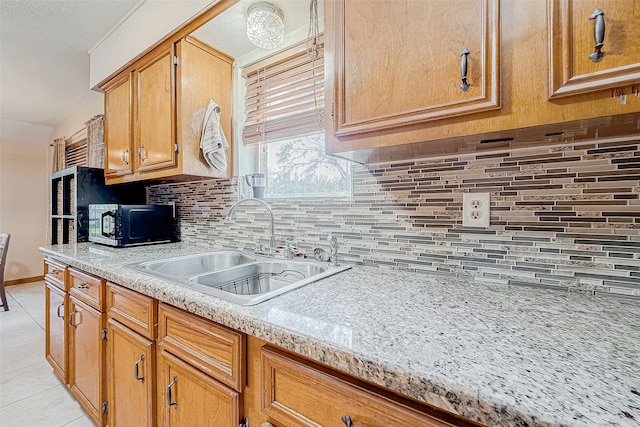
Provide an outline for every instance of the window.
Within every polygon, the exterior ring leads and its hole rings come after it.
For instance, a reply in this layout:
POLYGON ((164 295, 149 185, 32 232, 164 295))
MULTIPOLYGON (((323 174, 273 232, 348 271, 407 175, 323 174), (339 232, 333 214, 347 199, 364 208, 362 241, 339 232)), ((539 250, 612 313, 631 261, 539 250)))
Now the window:
POLYGON ((311 134, 263 144, 261 148, 261 170, 266 173, 267 182, 265 194, 267 198, 304 197, 351 197, 351 165, 348 161, 324 154, 324 132, 311 134))
POLYGON ((323 44, 321 39, 316 55, 308 54, 306 41, 244 67, 243 75, 246 79, 245 110, 245 121, 243 129, 243 140, 247 145, 260 144, 260 168, 267 176, 266 196, 270 198, 299 197, 345 197, 351 195, 351 168, 349 162, 324 154, 324 75, 323 44))

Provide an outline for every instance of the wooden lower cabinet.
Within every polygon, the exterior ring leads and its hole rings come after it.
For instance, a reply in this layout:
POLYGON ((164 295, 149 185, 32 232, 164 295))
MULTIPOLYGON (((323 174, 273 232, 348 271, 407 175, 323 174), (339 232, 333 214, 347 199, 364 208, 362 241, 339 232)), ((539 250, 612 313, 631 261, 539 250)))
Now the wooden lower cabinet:
POLYGON ((53 369, 54 373, 66 384, 68 383, 68 333, 67 328, 68 302, 69 298, 68 293, 68 270, 67 265, 46 257, 44 261, 45 283, 45 311, 46 315, 45 322, 45 355, 46 359, 53 369))
POLYGON ((167 427, 169 426, 234 427, 239 426, 242 403, 240 393, 230 389, 202 372, 166 351, 159 350, 158 359, 158 408, 159 426, 167 427))
POLYGON ((245 376, 245 336, 241 333, 165 304, 161 303, 158 310, 158 425, 164 427, 175 426, 237 427, 243 416, 243 392, 245 376))
POLYGON ((338 425, 342 422, 346 425, 356 424, 371 427, 407 426, 418 427, 443 427, 452 425, 406 406, 401 405, 371 391, 340 379, 330 373, 317 369, 276 350, 267 347, 262 349, 262 409, 270 417, 290 426, 303 426, 314 427, 320 425, 338 425))
POLYGON ((355 426, 360 427, 416 427, 481 426, 475 422, 430 406, 398 395, 388 390, 369 384, 328 367, 309 360, 250 336, 248 342, 247 386, 245 390, 245 412, 252 426, 267 423, 279 427, 355 426))
POLYGON ((238 392, 242 392, 245 381, 244 361, 246 356, 245 343, 246 339, 244 334, 213 322, 164 304, 160 304, 158 318, 158 339, 161 349, 168 352, 232 389, 238 392))
POLYGON ((111 427, 122 426, 150 427, 155 426, 155 343, 124 326, 114 319, 109 319, 107 323, 108 336, 107 345, 107 395, 108 399, 107 424, 111 427))
POLYGON ((105 341, 102 334, 105 327, 105 318, 104 314, 71 295, 69 307, 69 385, 71 391, 98 425, 103 426, 105 415, 103 408, 106 393, 104 377, 105 367, 105 341))
POLYGON ((52 367, 54 372, 65 384, 68 382, 67 375, 67 331, 66 312, 68 304, 68 296, 66 292, 50 282, 45 281, 46 285, 45 294, 46 320, 46 332, 45 337, 46 359, 52 367))
POLYGON ((374 427, 413 426, 417 427, 480 426, 475 422, 397 394, 392 391, 363 381, 253 337, 171 306, 136 292, 70 268, 68 284, 73 284, 68 295, 55 282, 47 284, 47 358, 58 375, 64 378, 65 372, 73 394, 99 426, 122 427, 169 426, 225 427, 270 425, 277 427, 299 427, 342 426, 374 427), (98 307, 106 307, 103 313, 98 307))

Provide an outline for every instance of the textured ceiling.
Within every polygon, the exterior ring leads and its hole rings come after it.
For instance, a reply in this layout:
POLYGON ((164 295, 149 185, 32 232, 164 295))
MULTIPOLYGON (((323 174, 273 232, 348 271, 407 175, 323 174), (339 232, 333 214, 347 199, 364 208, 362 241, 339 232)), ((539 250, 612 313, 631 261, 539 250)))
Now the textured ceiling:
POLYGON ((71 113, 102 96, 89 90, 89 50, 137 4, 139 0, 0 0, 0 118, 48 126, 55 126, 71 113))
MULTIPOLYGON (((100 98, 102 94, 89 90, 89 51, 125 16, 138 4, 140 0, 0 0, 0 119, 23 122, 54 127, 72 113, 100 98)), ((213 46, 235 58, 256 50, 246 37, 246 11, 250 5, 261 0, 241 0, 238 4, 227 10, 204 28, 196 31, 196 35, 213 46)), ((306 35, 309 18, 309 0, 270 0, 283 10, 286 33, 301 31, 306 35)), ((322 0, 319 0, 319 14, 322 18, 322 0)))

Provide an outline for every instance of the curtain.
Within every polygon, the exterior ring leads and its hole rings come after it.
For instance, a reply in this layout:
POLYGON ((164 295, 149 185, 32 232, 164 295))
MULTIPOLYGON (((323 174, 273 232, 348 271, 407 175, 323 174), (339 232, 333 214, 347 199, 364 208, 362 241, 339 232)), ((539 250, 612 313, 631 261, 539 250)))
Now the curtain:
POLYGON ((86 122, 85 123, 87 130, 87 166, 97 168, 104 168, 104 118, 101 114, 95 116, 86 122))
POLYGON ((66 141, 65 137, 61 137, 53 140, 53 149, 52 164, 51 173, 59 171, 64 169, 66 164, 66 141))

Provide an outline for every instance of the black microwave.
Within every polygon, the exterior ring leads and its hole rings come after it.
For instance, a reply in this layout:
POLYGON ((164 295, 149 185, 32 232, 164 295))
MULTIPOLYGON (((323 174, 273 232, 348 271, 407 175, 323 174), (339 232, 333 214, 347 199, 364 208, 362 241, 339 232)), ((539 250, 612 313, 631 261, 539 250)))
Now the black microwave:
POLYGON ((175 241, 174 224, 174 207, 170 205, 133 205, 111 204, 89 204, 89 241, 119 247, 175 241))

